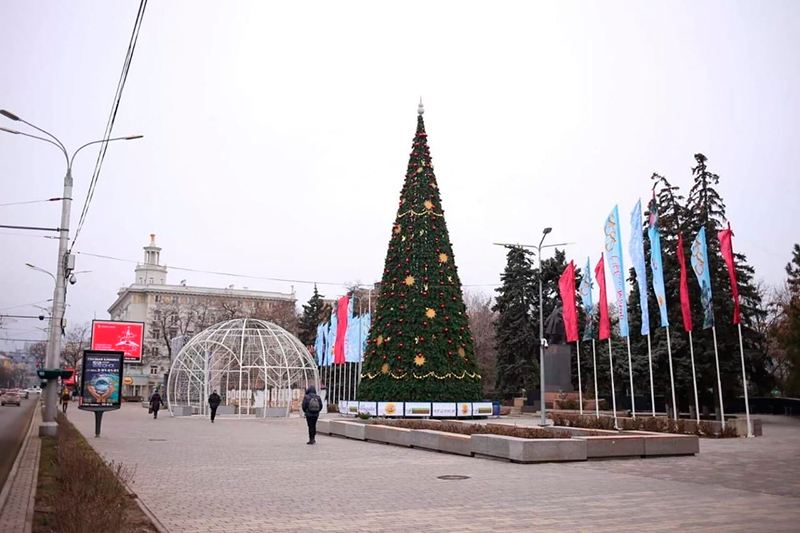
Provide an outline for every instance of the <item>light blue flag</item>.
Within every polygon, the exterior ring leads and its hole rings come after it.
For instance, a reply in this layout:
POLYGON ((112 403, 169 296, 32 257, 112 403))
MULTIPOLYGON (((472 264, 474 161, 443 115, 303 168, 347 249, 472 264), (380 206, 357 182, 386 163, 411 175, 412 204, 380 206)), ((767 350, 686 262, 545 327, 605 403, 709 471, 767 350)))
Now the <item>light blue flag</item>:
POLYGON ((359 346, 360 336, 361 318, 360 316, 354 317, 349 317, 345 341, 345 362, 350 363, 359 362, 359 346))
POLYGON ((360 353, 360 357, 359 361, 363 361, 364 354, 371 326, 371 316, 369 312, 361 316, 362 326, 361 332, 360 353))
POLYGON ((659 308, 662 327, 669 327, 663 272, 663 266, 660 239, 660 235, 658 227, 658 203, 653 199, 650 216, 648 230, 648 234, 651 245, 651 252, 650 259, 652 274, 652 282, 659 308))
POLYGON ((711 285, 705 231, 705 227, 702 227, 694 240, 691 247, 691 265, 697 277, 701 290, 701 302, 704 314, 704 329, 714 327, 714 316, 711 285))
POLYGON ((326 366, 333 364, 334 359, 333 350, 336 339, 337 329, 338 320, 335 305, 331 314, 331 318, 330 325, 328 331, 327 343, 325 352, 326 354, 326 366))
POLYGON ((624 267, 621 244, 621 232, 619 222, 618 206, 615 206, 605 222, 604 228, 605 238, 605 249, 607 261, 611 270, 616 296, 616 302, 619 319, 620 336, 624 337, 628 337, 629 331, 625 288, 624 267))
POLYGON ((639 289, 641 313, 642 319, 641 334, 644 336, 649 335, 649 314, 647 294, 646 269, 643 240, 641 200, 638 200, 631 214, 631 222, 632 232, 629 247, 634 269, 636 273, 637 282, 639 289))
POLYGON ((324 329, 326 326, 326 324, 319 324, 317 328, 317 333, 316 340, 314 348, 318 366, 324 366, 325 346, 325 334, 324 329))
POLYGON ((594 309, 592 295, 592 284, 590 260, 587 256, 587 261, 586 266, 583 271, 583 274, 579 289, 586 316, 585 321, 585 328, 582 340, 592 340, 594 336, 594 309))

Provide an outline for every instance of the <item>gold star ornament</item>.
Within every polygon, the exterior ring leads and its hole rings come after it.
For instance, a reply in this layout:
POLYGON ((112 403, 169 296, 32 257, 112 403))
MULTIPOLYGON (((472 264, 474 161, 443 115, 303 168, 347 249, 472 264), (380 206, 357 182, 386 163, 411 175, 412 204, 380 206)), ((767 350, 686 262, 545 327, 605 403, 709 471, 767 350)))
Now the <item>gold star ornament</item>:
POLYGON ((466 353, 463 347, 462 347, 458 349, 458 355, 463 358, 466 356, 466 353))
POLYGON ((405 279, 405 284, 409 286, 413 286, 415 282, 415 278, 414 277, 409 275, 405 279))
POLYGON ((388 374, 389 372, 389 367, 388 363, 384 363, 381 368, 381 373, 384 374, 388 374))
POLYGON ((449 260, 449 259, 448 255, 444 253, 440 253, 439 256, 439 262, 443 263, 447 263, 449 260))
POLYGON ((415 357, 414 361, 417 366, 421 366, 425 364, 426 360, 425 357, 421 354, 420 354, 415 357))
POLYGON ((428 318, 432 318, 431 319, 436 317, 436 312, 434 309, 428 308, 427 308, 425 313, 428 318))
POLYGON ((427 200, 424 203, 425 208, 429 210, 433 209, 433 204, 431 201, 427 200))
POLYGON ((377 339, 376 340, 377 345, 380 346, 383 344, 384 340, 382 336, 383 335, 379 335, 377 339))

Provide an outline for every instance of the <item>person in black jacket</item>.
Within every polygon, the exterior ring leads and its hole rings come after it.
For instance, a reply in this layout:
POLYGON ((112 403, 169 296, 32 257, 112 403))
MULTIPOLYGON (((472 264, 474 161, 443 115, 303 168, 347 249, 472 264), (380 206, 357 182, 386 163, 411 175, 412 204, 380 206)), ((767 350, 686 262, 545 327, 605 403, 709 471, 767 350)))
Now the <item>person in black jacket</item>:
POLYGON ((213 390, 211 394, 208 399, 208 403, 210 408, 211 416, 211 422, 214 423, 215 418, 217 409, 221 402, 221 399, 217 392, 217 390, 213 390))
POLYGON ((157 419, 159 409, 164 405, 160 394, 157 388, 154 393, 150 399, 150 408, 153 414, 153 418, 157 419))
POLYGON ((305 415, 307 421, 309 436, 309 440, 307 444, 311 445, 315 444, 316 426, 317 420, 322 409, 322 399, 316 394, 316 390, 314 386, 309 386, 306 391, 302 404, 302 409, 305 415))

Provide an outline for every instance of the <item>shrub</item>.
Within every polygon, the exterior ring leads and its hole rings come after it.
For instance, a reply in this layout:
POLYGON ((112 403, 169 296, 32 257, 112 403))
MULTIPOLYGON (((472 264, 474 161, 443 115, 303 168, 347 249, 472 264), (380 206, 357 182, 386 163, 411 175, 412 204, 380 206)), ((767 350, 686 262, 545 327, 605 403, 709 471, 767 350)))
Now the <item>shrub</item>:
MULTIPOLYGON (((673 420, 662 417, 639 416, 635 418, 617 418, 620 429, 631 431, 643 431, 682 434, 695 434, 702 437, 721 438, 730 438, 738 436, 735 428, 729 425, 723 430, 717 430, 714 424, 708 421, 702 421, 694 427, 690 427, 684 419, 673 420)), ((613 417, 605 415, 598 418, 592 415, 582 415, 570 413, 549 412, 548 416, 556 426, 574 427, 591 429, 614 430, 614 421, 613 417)))
POLYGON ((371 416, 368 412, 359 412, 357 416, 358 416, 359 419, 364 420, 368 420, 372 417, 371 416))
POLYGON ((444 421, 422 419, 418 420, 408 419, 384 419, 372 423, 409 429, 425 429, 442 431, 452 433, 469 435, 478 434, 488 434, 508 436, 531 439, 564 438, 571 438, 570 433, 533 427, 499 425, 493 424, 463 423, 444 420, 444 421))
POLYGON ((330 413, 339 413, 338 404, 328 404, 328 406, 327 411, 330 413))

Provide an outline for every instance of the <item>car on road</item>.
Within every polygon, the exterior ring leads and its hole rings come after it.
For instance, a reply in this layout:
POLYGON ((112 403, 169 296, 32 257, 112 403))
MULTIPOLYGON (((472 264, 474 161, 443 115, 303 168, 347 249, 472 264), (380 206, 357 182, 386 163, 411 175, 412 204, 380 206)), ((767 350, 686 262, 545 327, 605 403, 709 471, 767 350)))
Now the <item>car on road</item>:
POLYGON ((30 388, 28 388, 27 391, 30 394, 41 394, 41 389, 38 389, 34 387, 30 388))
POLYGON ((18 389, 17 392, 20 396, 26 399, 30 398, 29 397, 29 391, 26 389, 18 389))
POLYGON ((17 392, 13 391, 6 391, 3 395, 0 403, 4 406, 7 404, 15 404, 17 407, 21 406, 21 400, 20 396, 17 392))

